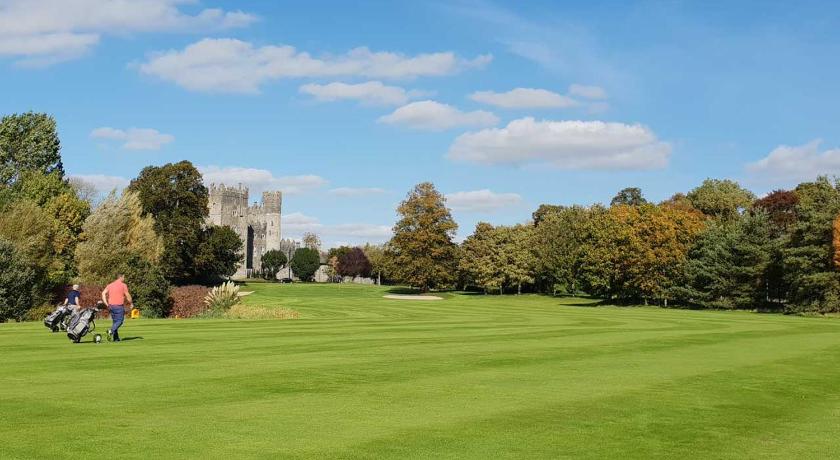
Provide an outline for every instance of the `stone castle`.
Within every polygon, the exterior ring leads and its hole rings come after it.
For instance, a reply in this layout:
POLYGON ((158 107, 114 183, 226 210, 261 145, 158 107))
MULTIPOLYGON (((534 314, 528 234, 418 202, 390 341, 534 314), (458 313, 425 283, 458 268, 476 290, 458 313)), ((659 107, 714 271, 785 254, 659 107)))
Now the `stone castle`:
POLYGON ((248 204, 249 193, 248 188, 241 185, 235 187, 229 187, 223 184, 212 184, 208 187, 209 197, 209 213, 208 222, 214 225, 226 225, 233 229, 240 237, 244 244, 244 260, 234 277, 246 277, 260 270, 262 255, 268 250, 283 250, 289 244, 281 239, 281 223, 282 191, 268 191, 262 193, 262 203, 248 204))

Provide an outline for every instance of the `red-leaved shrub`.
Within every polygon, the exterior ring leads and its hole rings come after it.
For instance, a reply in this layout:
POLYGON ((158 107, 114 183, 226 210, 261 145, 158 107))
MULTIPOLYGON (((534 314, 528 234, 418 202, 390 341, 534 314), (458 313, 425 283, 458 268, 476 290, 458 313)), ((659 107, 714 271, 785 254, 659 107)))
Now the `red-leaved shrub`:
POLYGON ((201 314, 208 308, 203 301, 211 289, 204 286, 196 285, 189 285, 173 288, 170 293, 170 297, 172 301, 171 317, 186 318, 192 317, 201 314))
MULTIPOLYGON (((101 301, 101 294, 105 287, 97 284, 80 284, 80 294, 79 303, 82 307, 89 308, 95 307, 97 302, 101 301)), ((56 303, 63 303, 73 286, 68 285, 60 292, 56 303)), ((100 312, 98 316, 101 318, 105 318, 109 317, 107 309, 100 312)))

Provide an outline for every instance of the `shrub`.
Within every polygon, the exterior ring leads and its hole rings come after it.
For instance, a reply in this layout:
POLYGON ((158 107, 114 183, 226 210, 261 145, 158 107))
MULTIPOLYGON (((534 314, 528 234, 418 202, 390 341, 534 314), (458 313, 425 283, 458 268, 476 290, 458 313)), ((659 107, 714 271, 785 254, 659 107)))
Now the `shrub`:
POLYGON ((210 312, 215 313, 224 312, 228 310, 239 301, 239 287, 232 282, 229 281, 213 288, 207 295, 204 300, 204 302, 210 312))
POLYGON ((280 269, 287 264, 288 261, 286 256, 282 251, 276 250, 270 250, 261 256, 261 267, 264 277, 269 280, 276 281, 276 276, 280 269))
POLYGON ((0 288, 0 323, 13 319, 22 320, 27 310, 32 307, 33 290, 35 286, 35 272, 22 254, 16 250, 12 244, 0 238, 0 288))
POLYGON ((42 305, 29 309, 24 316, 24 321, 41 321, 47 316, 54 311, 56 307, 54 305, 46 304, 42 304, 42 305))
POLYGON ((204 301, 210 291, 208 287, 197 285, 190 285, 173 288, 170 293, 170 296, 172 308, 169 316, 183 318, 188 318, 200 315, 209 308, 204 301))
POLYGON ((299 318, 299 313, 294 310, 278 307, 262 307, 239 304, 230 308, 224 316, 231 319, 244 319, 248 320, 263 319, 274 319, 278 320, 295 319, 299 318))

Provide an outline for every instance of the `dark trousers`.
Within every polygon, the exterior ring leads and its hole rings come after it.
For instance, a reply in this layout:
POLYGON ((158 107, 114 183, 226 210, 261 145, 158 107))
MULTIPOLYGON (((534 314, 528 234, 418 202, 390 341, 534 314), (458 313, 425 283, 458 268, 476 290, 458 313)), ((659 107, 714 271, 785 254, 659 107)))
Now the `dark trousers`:
POLYGON ((124 321, 125 311, 124 306, 120 305, 109 305, 110 314, 113 322, 110 329, 112 333, 113 341, 120 341, 118 330, 124 321))

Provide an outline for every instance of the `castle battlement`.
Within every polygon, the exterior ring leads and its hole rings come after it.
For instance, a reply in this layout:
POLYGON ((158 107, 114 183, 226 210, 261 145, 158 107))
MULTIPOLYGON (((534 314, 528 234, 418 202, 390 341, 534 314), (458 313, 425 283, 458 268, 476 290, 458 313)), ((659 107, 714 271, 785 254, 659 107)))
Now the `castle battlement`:
POLYGON ((208 220, 209 224, 228 226, 237 233, 244 243, 245 260, 238 270, 236 276, 244 276, 252 270, 260 270, 262 254, 269 250, 280 249, 281 243, 281 223, 282 191, 267 191, 262 193, 262 202, 248 203, 249 190, 240 183, 236 187, 212 183, 208 188, 209 214, 208 220))

